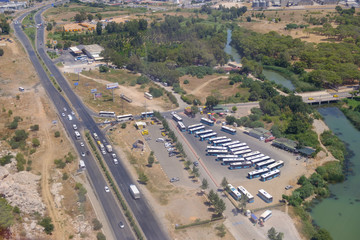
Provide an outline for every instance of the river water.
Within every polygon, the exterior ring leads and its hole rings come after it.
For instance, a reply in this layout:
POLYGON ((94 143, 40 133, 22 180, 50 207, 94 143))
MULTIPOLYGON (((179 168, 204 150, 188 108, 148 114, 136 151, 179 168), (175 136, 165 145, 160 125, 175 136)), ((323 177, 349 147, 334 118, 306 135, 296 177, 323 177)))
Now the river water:
POLYGON ((360 133, 348 120, 338 108, 330 107, 325 108, 319 108, 318 110, 324 118, 325 122, 333 132, 336 135, 347 145, 348 150, 350 153, 347 159, 350 163, 352 172, 353 174, 347 178, 347 180, 342 183, 331 185, 329 187, 332 194, 332 197, 323 200, 313 208, 311 214, 316 224, 324 228, 329 231, 334 240, 355 240, 360 238, 360 226, 359 222, 360 206, 360 163, 359 159, 360 153, 360 133))
MULTIPOLYGON (((295 90, 295 88, 291 81, 286 78, 277 72, 270 70, 263 69, 263 72, 262 72, 269 81, 272 81, 289 89, 290 90, 295 90)), ((227 54, 231 55, 235 62, 240 63, 241 61, 241 57, 238 53, 237 50, 230 45, 232 33, 231 29, 227 29, 227 43, 224 49, 224 50, 227 54)))

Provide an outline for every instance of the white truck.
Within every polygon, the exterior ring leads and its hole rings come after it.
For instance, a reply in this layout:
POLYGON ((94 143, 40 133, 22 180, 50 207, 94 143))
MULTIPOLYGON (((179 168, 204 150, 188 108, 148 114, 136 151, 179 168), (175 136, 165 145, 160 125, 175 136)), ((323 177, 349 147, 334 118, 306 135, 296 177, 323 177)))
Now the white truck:
POLYGON ((106 148, 109 153, 113 152, 112 151, 112 147, 109 143, 107 146, 106 144, 106 148))
POLYGON ((134 199, 139 199, 140 197, 140 192, 136 186, 137 185, 131 184, 129 187, 130 192, 132 195, 134 199))

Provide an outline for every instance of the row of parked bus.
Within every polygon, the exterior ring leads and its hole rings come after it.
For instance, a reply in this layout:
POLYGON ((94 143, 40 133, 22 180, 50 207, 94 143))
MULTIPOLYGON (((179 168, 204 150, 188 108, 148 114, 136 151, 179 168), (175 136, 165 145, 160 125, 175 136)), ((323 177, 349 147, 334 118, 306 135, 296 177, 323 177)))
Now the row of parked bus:
MULTIPOLYGON (((116 118, 116 121, 119 122, 123 122, 130 121, 134 120, 134 116, 131 114, 120 115, 116 115, 115 112, 109 111, 100 111, 99 113, 99 117, 116 118)), ((152 117, 154 116, 154 112, 152 111, 148 112, 142 112, 141 114, 141 118, 143 119, 148 117, 152 117)))

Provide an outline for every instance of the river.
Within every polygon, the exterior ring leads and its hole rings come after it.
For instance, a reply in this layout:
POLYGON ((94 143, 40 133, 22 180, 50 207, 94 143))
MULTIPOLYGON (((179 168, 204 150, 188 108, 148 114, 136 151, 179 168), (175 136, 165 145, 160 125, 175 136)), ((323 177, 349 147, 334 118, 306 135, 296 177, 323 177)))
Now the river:
MULTIPOLYGON (((291 81, 286 78, 277 72, 270 70, 263 69, 263 72, 262 72, 269 81, 272 81, 289 89, 290 90, 295 90, 295 88, 291 81)), ((227 54, 231 55, 234 61, 238 63, 242 62, 241 61, 241 57, 235 48, 234 48, 230 45, 232 33, 232 29, 227 29, 227 43, 224 49, 224 50, 227 54)))
POLYGON ((358 221, 358 214, 360 214, 360 191, 359 187, 360 181, 360 163, 359 159, 360 153, 360 133, 348 120, 338 108, 331 107, 319 108, 318 110, 323 117, 325 122, 332 131, 336 135, 347 145, 348 150, 351 154, 346 158, 350 163, 353 174, 347 177, 346 181, 342 183, 330 185, 329 187, 333 197, 325 199, 314 206, 311 214, 316 224, 324 228, 329 231, 334 240, 341 240, 345 239, 352 240, 358 239, 360 235, 360 229, 358 221))

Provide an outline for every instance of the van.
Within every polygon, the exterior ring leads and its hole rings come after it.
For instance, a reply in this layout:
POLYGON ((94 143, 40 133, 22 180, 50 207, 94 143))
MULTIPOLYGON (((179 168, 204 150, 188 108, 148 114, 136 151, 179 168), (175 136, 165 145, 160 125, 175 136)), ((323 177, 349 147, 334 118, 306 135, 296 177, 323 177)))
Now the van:
POLYGON ((156 142, 164 142, 164 139, 162 138, 158 138, 157 137, 156 142))
POLYGON ((19 87, 19 91, 22 92, 24 91, 24 88, 23 87, 19 87))
POLYGON ((71 115, 69 113, 68 118, 68 120, 72 121, 71 120, 73 119, 71 115))

